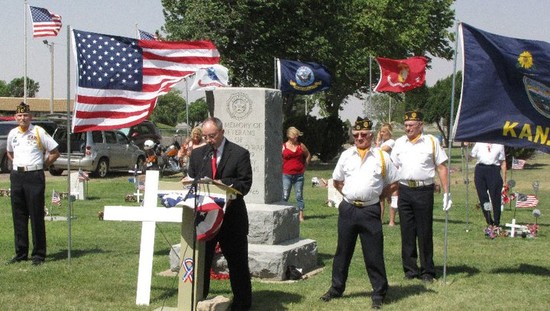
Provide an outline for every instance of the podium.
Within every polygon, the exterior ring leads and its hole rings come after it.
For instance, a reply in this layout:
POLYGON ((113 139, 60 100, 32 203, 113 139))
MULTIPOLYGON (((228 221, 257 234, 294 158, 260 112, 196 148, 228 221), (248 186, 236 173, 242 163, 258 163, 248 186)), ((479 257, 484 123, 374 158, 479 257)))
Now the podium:
POLYGON ((204 178, 194 183, 193 181, 182 181, 183 185, 189 187, 194 193, 194 197, 186 200, 176 206, 183 205, 182 215, 180 261, 180 267, 178 277, 178 310, 197 310, 197 303, 203 296, 205 260, 205 245, 206 241, 200 241, 196 239, 197 235, 197 226, 195 226, 195 220, 198 213, 196 204, 189 204, 192 202, 199 202, 195 199, 201 195, 205 196, 223 198, 226 202, 234 198, 241 193, 235 189, 222 183, 213 180, 209 178, 204 178))
MULTIPOLYGON (((159 171, 146 171, 145 191, 143 206, 104 206, 104 221, 133 221, 142 222, 142 228, 139 259, 138 278, 136 293, 136 305, 149 305, 150 297, 151 280, 153 269, 153 260, 156 222, 173 223, 181 223, 181 236, 180 273, 178 277, 178 310, 197 310, 198 298, 202 298, 204 267, 204 250, 205 243, 201 241, 195 241, 195 212, 194 197, 182 202, 179 207, 166 208, 157 206, 158 194, 177 193, 185 196, 188 191, 180 190, 159 190, 159 171)), ((184 185, 191 185, 196 188, 195 194, 202 193, 223 198, 227 201, 236 197, 240 192, 230 187, 210 179, 203 179, 194 184, 190 182, 183 182, 184 185)))

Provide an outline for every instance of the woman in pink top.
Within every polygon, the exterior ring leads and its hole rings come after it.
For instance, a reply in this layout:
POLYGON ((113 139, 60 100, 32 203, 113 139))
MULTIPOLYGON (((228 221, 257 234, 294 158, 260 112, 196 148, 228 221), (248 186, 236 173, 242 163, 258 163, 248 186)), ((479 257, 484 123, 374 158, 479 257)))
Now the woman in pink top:
POLYGON ((284 143, 282 148, 283 166, 283 200, 288 202, 292 186, 294 184, 298 211, 299 211, 299 218, 300 222, 304 221, 304 206, 305 208, 303 197, 304 175, 305 169, 310 162, 311 156, 306 146, 298 141, 298 137, 304 134, 294 127, 289 127, 287 130, 287 136, 288 140, 284 143))

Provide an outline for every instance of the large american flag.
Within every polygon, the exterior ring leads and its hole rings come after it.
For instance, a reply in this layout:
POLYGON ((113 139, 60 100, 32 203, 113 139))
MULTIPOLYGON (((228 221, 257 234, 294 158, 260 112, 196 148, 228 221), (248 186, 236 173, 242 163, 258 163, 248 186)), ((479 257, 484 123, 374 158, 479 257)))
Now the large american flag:
POLYGON ((61 16, 53 13, 44 8, 29 6, 32 20, 33 30, 33 37, 57 36, 62 26, 61 16))
POLYGON ((138 29, 138 39, 145 40, 158 40, 157 36, 151 33, 144 31, 140 29, 138 29))
POLYGON ((173 85, 203 67, 219 63, 219 54, 214 44, 209 41, 187 41, 175 42, 144 40, 73 30, 74 46, 78 69, 77 86, 73 127, 74 132, 115 129, 132 126, 146 119, 154 109, 157 97, 170 91, 173 85))

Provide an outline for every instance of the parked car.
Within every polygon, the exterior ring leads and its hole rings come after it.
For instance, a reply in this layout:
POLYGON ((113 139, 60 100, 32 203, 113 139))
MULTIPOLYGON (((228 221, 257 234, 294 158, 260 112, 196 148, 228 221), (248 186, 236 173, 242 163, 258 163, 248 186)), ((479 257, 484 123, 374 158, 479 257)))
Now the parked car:
POLYGON ((128 136, 130 140, 134 142, 140 149, 144 150, 143 145, 146 140, 151 140, 157 144, 161 143, 162 137, 161 132, 155 124, 151 121, 143 121, 136 125, 126 128, 120 129, 124 134, 128 136))
MULTIPOLYGON (((101 178, 106 177, 109 172, 117 170, 126 171, 132 169, 137 165, 139 169, 144 169, 145 161, 145 153, 141 150, 132 142, 128 138, 125 134, 120 131, 90 131, 88 132, 74 133, 70 135, 70 163, 72 168, 92 172, 93 175, 101 178)), ((53 137, 59 144, 60 157, 50 166, 49 171, 53 176, 59 176, 66 169, 69 157, 69 153, 67 149, 67 129, 64 127, 59 127, 55 132, 53 137)))
MULTIPOLYGON (((14 128, 18 126, 18 123, 12 119, 12 121, 0 121, 0 170, 3 174, 11 171, 12 166, 10 161, 7 156, 7 149, 6 151, 7 143, 7 136, 10 131, 14 128)), ((57 124, 54 122, 46 120, 37 120, 33 119, 30 123, 43 127, 46 131, 46 132, 52 135, 57 127, 57 124)))

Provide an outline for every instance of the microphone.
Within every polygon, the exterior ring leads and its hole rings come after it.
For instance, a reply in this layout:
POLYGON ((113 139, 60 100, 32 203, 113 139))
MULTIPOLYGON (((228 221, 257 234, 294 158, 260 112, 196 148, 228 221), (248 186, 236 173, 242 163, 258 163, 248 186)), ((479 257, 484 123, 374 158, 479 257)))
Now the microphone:
POLYGON ((208 152, 206 152, 204 157, 203 160, 207 159, 208 158, 212 158, 214 153, 214 146, 211 144, 207 144, 208 148, 208 152))

